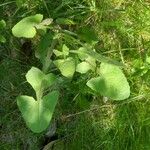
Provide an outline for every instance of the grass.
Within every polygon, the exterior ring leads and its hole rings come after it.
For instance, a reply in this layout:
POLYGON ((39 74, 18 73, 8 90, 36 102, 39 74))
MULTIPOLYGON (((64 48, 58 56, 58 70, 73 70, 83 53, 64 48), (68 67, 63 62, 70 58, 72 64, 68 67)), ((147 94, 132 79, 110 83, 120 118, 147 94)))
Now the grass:
MULTIPOLYGON (((100 41, 95 45, 95 49, 100 53, 104 55, 125 63, 126 67, 124 71, 130 84, 131 90, 131 95, 128 100, 120 102, 104 101, 102 97, 96 97, 90 94, 86 94, 85 77, 78 80, 78 75, 75 77, 74 82, 67 81, 59 86, 62 94, 54 114, 57 124, 56 134, 59 140, 62 141, 61 150, 118 150, 150 150, 150 74, 150 70, 147 69, 146 57, 150 55, 150 5, 148 1, 140 0, 133 1, 129 0, 65 0, 59 1, 57 0, 53 2, 44 0, 28 1, 17 7, 15 2, 11 2, 7 0, 3 0, 0 4, 0 18, 4 19, 7 23, 7 29, 4 34, 8 43, 0 45, 0 88, 1 108, 0 106, 1 118, 0 122, 1 130, 1 140, 0 149, 8 150, 11 149, 27 149, 31 150, 38 149, 42 149, 45 138, 45 132, 41 134, 34 134, 26 128, 25 124, 17 107, 15 99, 17 95, 24 93, 25 94, 31 95, 33 91, 25 81, 24 75, 31 66, 40 66, 39 62, 33 56, 29 56, 30 62, 25 63, 20 54, 22 41, 11 36, 11 29, 15 23, 23 17, 31 14, 40 13, 44 14, 45 18, 50 16, 55 20, 60 17, 66 17, 74 20, 77 24, 66 28, 82 36, 79 31, 81 28, 90 27, 100 41)), ((67 44, 76 47, 71 39, 67 44)), ((84 39, 87 43, 89 39, 84 39)), ((37 43, 33 39, 32 43, 37 43)), ((33 50, 36 48, 33 45, 33 50)))

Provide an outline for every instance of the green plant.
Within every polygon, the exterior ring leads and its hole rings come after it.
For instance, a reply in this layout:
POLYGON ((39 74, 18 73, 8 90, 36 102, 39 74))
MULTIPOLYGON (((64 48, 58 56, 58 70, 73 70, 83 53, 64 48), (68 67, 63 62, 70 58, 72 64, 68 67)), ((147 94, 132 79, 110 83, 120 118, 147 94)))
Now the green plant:
MULTIPOLYGON (((82 33, 82 38, 79 38, 77 34, 70 31, 62 29, 58 21, 57 23, 53 22, 51 18, 42 21, 43 15, 39 14, 35 14, 37 15, 27 17, 23 19, 14 26, 12 30, 13 35, 17 37, 32 38, 38 33, 41 37, 38 47, 35 53, 36 57, 40 60, 43 66, 42 71, 37 68, 33 67, 30 69, 26 75, 26 79, 28 83, 30 83, 36 94, 36 101, 33 97, 25 96, 21 96, 17 97, 17 103, 22 115, 25 120, 27 125, 32 131, 37 133, 41 132, 47 128, 52 117, 58 98, 58 90, 53 90, 60 85, 56 83, 60 79, 67 80, 65 79, 73 80, 75 72, 83 74, 87 74, 89 77, 86 79, 87 85, 94 95, 101 95, 113 100, 123 100, 128 98, 130 94, 130 88, 128 83, 120 67, 124 66, 121 62, 115 61, 100 54, 93 48, 98 41, 94 34, 92 34, 93 36, 89 38, 90 34, 87 34, 87 31, 82 33), (50 71, 58 68, 60 72, 64 77, 64 78, 58 76, 57 72, 53 73, 48 73, 50 69, 50 71), (68 41, 72 41, 68 47, 66 43, 69 42, 68 41), (94 90, 97 93, 93 93, 94 90), (48 90, 50 92, 47 94, 48 90)), ((68 25, 68 21, 62 23, 68 25)), ((81 74, 78 74, 79 79, 81 74)), ((85 93, 89 93, 86 90, 85 93)))
POLYGON ((26 78, 27 80, 31 85, 35 91, 36 93, 36 101, 33 97, 25 96, 21 96, 17 97, 17 103, 22 114, 25 120, 27 125, 33 132, 37 132, 38 133, 42 131, 47 128, 52 117, 52 115, 58 99, 58 91, 53 91, 44 96, 43 95, 44 90, 53 84, 56 78, 54 75, 55 74, 46 74, 46 75, 40 70, 38 68, 32 67, 28 72, 26 75, 26 78))
MULTIPOLYGON (((24 119, 25 119, 27 125, 32 131, 37 133, 41 132, 47 128, 52 117, 53 112, 57 102, 59 93, 58 91, 52 91, 46 95, 43 95, 45 90, 51 86, 56 81, 56 77, 55 75, 51 73, 47 74, 46 71, 49 66, 46 66, 45 70, 42 71, 35 67, 31 68, 26 75, 26 79, 28 83, 30 83, 36 94, 36 101, 33 97, 25 96, 18 96, 17 99, 17 103, 20 110, 24 119)), ((12 30, 12 33, 17 37, 22 37, 31 38, 35 36, 36 32, 35 26, 37 25, 41 26, 39 24, 42 20, 43 16, 39 14, 36 14, 38 15, 28 17, 24 19, 17 24, 16 24, 12 30), (28 30, 23 30, 24 28, 28 30)), ((44 27, 44 25, 41 25, 42 30, 44 27)))

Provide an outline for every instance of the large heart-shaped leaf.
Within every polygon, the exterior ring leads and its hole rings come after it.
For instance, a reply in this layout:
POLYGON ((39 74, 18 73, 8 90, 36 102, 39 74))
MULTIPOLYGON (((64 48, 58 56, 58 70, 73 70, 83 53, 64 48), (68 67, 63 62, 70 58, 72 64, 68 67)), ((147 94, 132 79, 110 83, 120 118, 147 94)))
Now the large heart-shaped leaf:
POLYGON ((66 58, 68 59, 59 59, 55 61, 54 62, 54 63, 58 68, 63 76, 70 78, 72 77, 75 71, 75 60, 71 57, 66 58))
POLYGON ((42 88, 46 88, 50 86, 55 82, 56 78, 56 77, 55 75, 51 73, 46 75, 39 69, 35 67, 33 67, 27 72, 26 77, 27 80, 29 84, 30 83, 34 90, 37 92, 41 90, 41 85, 42 87, 42 88))
POLYGON ((105 63, 102 63, 100 69, 100 76, 95 78, 93 78, 87 82, 87 86, 88 86, 93 90, 102 95, 112 99, 115 100, 122 100, 127 99, 130 95, 130 87, 125 76, 120 68, 116 66, 105 63))
POLYGON ((33 38, 35 36, 36 32, 36 27, 35 29, 36 25, 37 25, 42 21, 43 17, 43 15, 39 14, 35 14, 37 15, 30 16, 23 19, 19 22, 12 28, 12 32, 14 36, 18 37, 33 38))
POLYGON ((17 97, 17 104, 27 125, 33 132, 38 133, 39 133, 45 130, 48 126, 52 117, 56 104, 57 104, 58 96, 59 95, 57 91, 54 91, 45 96, 39 101, 36 101, 33 97, 25 96, 21 96, 17 97))

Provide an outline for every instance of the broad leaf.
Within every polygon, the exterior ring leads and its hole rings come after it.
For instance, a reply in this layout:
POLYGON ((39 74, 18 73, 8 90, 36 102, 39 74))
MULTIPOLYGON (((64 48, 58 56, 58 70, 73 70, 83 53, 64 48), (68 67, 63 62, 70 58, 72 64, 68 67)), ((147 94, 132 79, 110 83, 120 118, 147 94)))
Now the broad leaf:
POLYGON ((17 104, 27 125, 33 132, 38 133, 39 133, 45 130, 48 126, 52 117, 56 104, 57 104, 58 96, 59 95, 57 91, 54 91, 45 96, 40 101, 36 101, 33 97, 25 96, 21 96, 17 97, 17 104))
POLYGON ((70 78, 72 77, 75 71, 75 60, 71 57, 66 58, 68 59, 59 59, 55 61, 54 62, 54 63, 58 68, 63 76, 70 78))
POLYGON ((35 29, 36 25, 37 25, 42 21, 43 17, 43 15, 39 14, 35 14, 37 15, 27 17, 23 19, 19 22, 12 28, 12 32, 14 36, 18 37, 33 38, 36 34, 36 27, 35 29))
POLYGON ((122 100, 127 99, 130 95, 130 88, 126 78, 122 71, 119 67, 105 63, 102 63, 100 69, 100 76, 95 78, 93 78, 87 82, 87 86, 88 86, 93 90, 102 95, 114 100, 122 100))

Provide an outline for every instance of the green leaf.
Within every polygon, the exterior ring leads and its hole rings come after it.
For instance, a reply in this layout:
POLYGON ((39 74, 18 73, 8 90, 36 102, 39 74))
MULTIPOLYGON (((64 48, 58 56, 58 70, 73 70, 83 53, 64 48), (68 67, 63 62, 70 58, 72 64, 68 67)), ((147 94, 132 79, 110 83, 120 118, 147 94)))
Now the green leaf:
POLYGON ((63 43, 62 51, 64 56, 68 56, 69 54, 69 48, 64 44, 63 43))
POLYGON ((52 118, 53 113, 56 105, 57 104, 58 96, 59 95, 57 91, 54 91, 45 96, 43 98, 41 101, 36 101, 33 97, 25 96, 21 96, 17 97, 17 104, 27 125, 33 132, 38 133, 39 133, 45 130, 48 126, 52 118))
POLYGON ((6 27, 6 22, 3 20, 1 20, 0 23, 0 30, 6 27))
POLYGON ((56 80, 56 76, 54 74, 50 73, 46 75, 45 76, 43 80, 44 84, 43 82, 44 86, 44 88, 48 88, 49 87, 53 84, 54 84, 56 80))
POLYGON ((25 0, 16 0, 16 4, 18 8, 19 8, 25 5, 27 1, 25 0))
POLYGON ((46 26, 50 25, 53 21, 53 19, 52 18, 48 18, 44 20, 39 24, 46 26))
POLYGON ((40 69, 33 67, 27 72, 26 77, 27 81, 28 81, 35 91, 36 91, 40 90, 42 82, 44 77, 44 74, 40 69))
POLYGON ((5 37, 1 35, 0 36, 0 41, 1 43, 5 43, 6 41, 5 37))
POLYGON ((53 50, 54 54, 58 57, 60 56, 64 56, 65 57, 69 55, 69 48, 64 44, 63 43, 62 50, 62 51, 57 50, 53 50))
POLYGON ((43 17, 43 15, 39 14, 35 14, 37 15, 27 17, 23 19, 19 22, 12 28, 12 32, 14 36, 18 37, 33 38, 36 34, 36 25, 37 25, 42 21, 43 17))
POLYGON ((62 56, 63 56, 63 52, 57 50, 53 50, 54 53, 57 57, 62 56))
POLYGON ((90 79, 87 83, 87 86, 91 88, 93 90, 102 95, 114 100, 122 100, 127 99, 130 95, 130 87, 125 76, 120 68, 116 66, 105 63, 102 63, 100 69, 100 76, 95 78, 90 79))
POLYGON ((27 72, 26 77, 27 80, 29 84, 30 82, 30 84, 36 92, 40 91, 41 89, 41 85, 42 87, 42 88, 46 88, 50 86, 55 82, 56 78, 56 77, 55 75, 51 73, 46 75, 39 69, 35 67, 33 67, 27 72))
POLYGON ((149 65, 150 63, 150 57, 147 56, 146 59, 146 61, 149 65))
POLYGON ((89 63, 85 62, 82 62, 78 64, 76 68, 76 71, 81 73, 82 74, 86 73, 87 72, 91 69, 91 65, 89 63))
POLYGON ((85 47, 81 47, 77 50, 76 54, 77 52, 78 56, 81 60, 86 60, 84 59, 88 58, 88 55, 85 53, 87 49, 85 47))
POLYGON ((91 67, 90 67, 92 71, 95 71, 96 67, 96 61, 93 57, 89 56, 84 60, 89 63, 91 67))
POLYGON ((55 61, 54 62, 54 63, 58 68, 63 76, 70 78, 72 77, 75 71, 75 60, 71 57, 66 58, 68 59, 59 59, 55 61))

